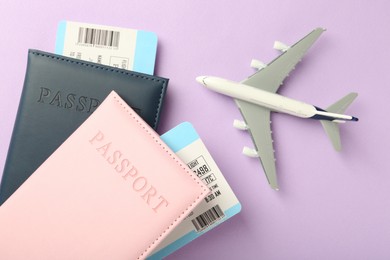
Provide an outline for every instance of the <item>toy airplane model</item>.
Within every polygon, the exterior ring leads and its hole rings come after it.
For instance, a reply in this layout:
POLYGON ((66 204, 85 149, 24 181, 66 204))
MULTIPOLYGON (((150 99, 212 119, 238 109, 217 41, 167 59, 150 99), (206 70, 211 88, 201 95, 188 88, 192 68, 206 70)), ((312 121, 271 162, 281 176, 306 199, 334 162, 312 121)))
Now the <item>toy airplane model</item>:
POLYGON ((251 157, 260 157, 261 162, 270 185, 273 189, 278 190, 273 143, 270 118, 270 112, 280 112, 303 118, 308 118, 320 120, 335 149, 340 150, 341 146, 338 123, 343 123, 347 121, 359 121, 356 117, 343 114, 346 109, 352 102, 357 97, 357 93, 351 93, 329 107, 325 110, 309 104, 282 96, 276 93, 284 80, 294 68, 296 64, 300 61, 306 52, 325 30, 321 28, 317 28, 292 46, 290 47, 280 42, 275 42, 274 47, 283 53, 267 65, 257 60, 252 60, 251 66, 259 70, 246 79, 239 83, 216 77, 200 76, 196 80, 207 88, 214 91, 234 98, 240 110, 245 122, 236 120, 234 122, 234 126, 241 130, 247 130, 251 135, 255 148, 254 150, 244 146, 243 153, 251 157))

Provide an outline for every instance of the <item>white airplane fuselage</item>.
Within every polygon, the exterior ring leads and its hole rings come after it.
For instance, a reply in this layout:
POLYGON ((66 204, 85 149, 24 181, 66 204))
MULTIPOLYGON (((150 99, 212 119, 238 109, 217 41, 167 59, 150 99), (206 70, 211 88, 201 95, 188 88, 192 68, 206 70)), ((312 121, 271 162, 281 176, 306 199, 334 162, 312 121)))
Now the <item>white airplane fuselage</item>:
POLYGON ((224 79, 222 78, 206 76, 197 77, 197 82, 199 82, 207 88, 211 90, 231 97, 237 99, 243 100, 269 109, 276 112, 284 113, 303 118, 309 118, 333 121, 334 122, 341 123, 347 121, 357 121, 357 118, 352 116, 328 112, 312 105, 274 93, 269 92, 243 84, 224 79))

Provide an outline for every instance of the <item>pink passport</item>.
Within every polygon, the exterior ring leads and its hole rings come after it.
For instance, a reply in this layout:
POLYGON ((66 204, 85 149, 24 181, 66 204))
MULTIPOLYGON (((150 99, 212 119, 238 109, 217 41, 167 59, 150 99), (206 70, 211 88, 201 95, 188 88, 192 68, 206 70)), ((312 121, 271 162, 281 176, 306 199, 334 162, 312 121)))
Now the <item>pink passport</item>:
POLYGON ((167 235, 208 193, 208 189, 166 145, 161 141, 159 136, 113 91, 99 107, 35 172, 0 208, 0 259, 144 259, 167 235))

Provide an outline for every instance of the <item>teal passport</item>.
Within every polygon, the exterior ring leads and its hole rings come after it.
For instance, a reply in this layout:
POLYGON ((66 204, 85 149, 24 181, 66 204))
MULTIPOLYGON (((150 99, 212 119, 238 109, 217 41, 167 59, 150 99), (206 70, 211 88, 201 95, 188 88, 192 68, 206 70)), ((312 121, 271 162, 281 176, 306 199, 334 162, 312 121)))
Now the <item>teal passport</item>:
POLYGON ((102 65, 35 50, 29 50, 27 68, 24 85, 10 144, 0 187, 0 206, 67 138, 74 131, 82 124, 112 90, 116 91, 155 131, 159 121, 159 117, 167 87, 168 79, 158 77, 102 65))

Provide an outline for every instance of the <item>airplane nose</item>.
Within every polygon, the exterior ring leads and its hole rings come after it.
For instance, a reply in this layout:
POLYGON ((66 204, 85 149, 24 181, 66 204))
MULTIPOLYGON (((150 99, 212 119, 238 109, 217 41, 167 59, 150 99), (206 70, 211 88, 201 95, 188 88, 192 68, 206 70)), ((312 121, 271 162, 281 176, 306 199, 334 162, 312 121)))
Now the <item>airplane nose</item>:
POLYGON ((204 80, 206 77, 207 76, 198 76, 196 79, 196 81, 205 86, 206 86, 206 84, 204 80))

